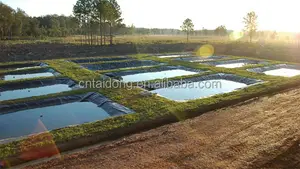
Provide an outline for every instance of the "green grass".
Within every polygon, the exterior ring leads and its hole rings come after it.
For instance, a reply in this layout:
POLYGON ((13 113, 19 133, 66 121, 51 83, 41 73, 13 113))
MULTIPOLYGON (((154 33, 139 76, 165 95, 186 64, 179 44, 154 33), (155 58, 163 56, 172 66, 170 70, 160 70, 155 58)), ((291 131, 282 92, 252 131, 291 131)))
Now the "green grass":
POLYGON ((64 76, 68 77, 76 81, 76 82, 95 79, 100 79, 100 74, 97 73, 83 68, 78 65, 78 64, 64 60, 50 60, 46 61, 49 66, 53 68, 64 76))
MULTIPOLYGON (((64 143, 76 139, 84 137, 93 136, 120 128, 128 127, 134 124, 149 121, 153 121, 153 123, 158 119, 162 117, 174 117, 178 120, 183 120, 190 117, 195 116, 212 109, 228 104, 232 102, 236 102, 265 94, 273 93, 280 90, 300 85, 300 76, 289 78, 270 76, 248 72, 244 68, 234 69, 230 69, 214 67, 202 64, 177 61, 168 58, 162 59, 142 54, 135 56, 138 59, 144 59, 165 62, 169 65, 180 65, 192 68, 211 71, 203 74, 199 74, 194 76, 201 76, 206 74, 219 73, 229 73, 251 78, 262 80, 266 82, 229 93, 217 95, 208 98, 193 100, 186 102, 176 102, 155 95, 145 96, 141 94, 142 90, 138 88, 128 89, 130 88, 116 88, 86 89, 49 95, 2 102, 3 104, 37 100, 52 97, 68 95, 80 94, 91 91, 102 93, 109 98, 135 111, 137 113, 106 119, 106 120, 70 127, 55 130, 51 131, 47 134, 43 134, 31 137, 27 139, 12 142, 4 145, 0 145, 0 159, 5 159, 11 156, 17 155, 23 151, 55 143, 64 143), (50 134, 54 140, 46 139, 50 134), (22 145, 22 149, 18 148, 22 145)), ((45 62, 51 67, 61 73, 63 77, 69 77, 77 82, 82 81, 100 80, 101 74, 108 71, 96 72, 91 71, 82 68, 77 64, 63 60, 49 60, 45 62)), ((281 62, 270 61, 270 64, 275 64, 281 62)), ((175 77, 172 79, 188 77, 192 76, 175 77)), ((242 57, 233 57, 237 59, 242 57)), ((121 71, 122 69, 112 71, 121 71)))

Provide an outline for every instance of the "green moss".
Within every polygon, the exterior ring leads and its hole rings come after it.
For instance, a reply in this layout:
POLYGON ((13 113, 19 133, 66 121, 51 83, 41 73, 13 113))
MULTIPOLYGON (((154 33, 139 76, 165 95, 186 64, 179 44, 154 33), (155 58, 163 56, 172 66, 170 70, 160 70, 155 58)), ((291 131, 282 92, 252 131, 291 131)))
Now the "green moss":
POLYGON ((76 82, 89 80, 98 79, 100 78, 100 74, 97 73, 83 68, 81 67, 77 64, 63 60, 49 60, 45 62, 50 65, 49 66, 53 68, 64 76, 68 77, 76 81, 76 82))

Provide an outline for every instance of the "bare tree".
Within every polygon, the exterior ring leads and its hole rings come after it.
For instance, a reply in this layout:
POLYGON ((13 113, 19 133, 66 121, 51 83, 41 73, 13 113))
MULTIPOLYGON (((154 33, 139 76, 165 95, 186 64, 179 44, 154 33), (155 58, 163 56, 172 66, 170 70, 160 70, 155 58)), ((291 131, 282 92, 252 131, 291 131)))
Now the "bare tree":
POLYGON ((242 19, 245 21, 243 21, 245 24, 245 32, 247 32, 249 36, 250 40, 251 43, 253 38, 253 37, 255 34, 257 30, 257 19, 258 17, 254 11, 247 13, 247 15, 242 19))

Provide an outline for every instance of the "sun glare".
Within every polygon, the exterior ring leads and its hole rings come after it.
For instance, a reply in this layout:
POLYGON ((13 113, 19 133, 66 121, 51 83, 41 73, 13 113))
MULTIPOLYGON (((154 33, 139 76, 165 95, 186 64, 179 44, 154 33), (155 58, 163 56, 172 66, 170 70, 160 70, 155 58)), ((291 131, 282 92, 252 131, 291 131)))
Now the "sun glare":
POLYGON ((214 53, 214 47, 211 45, 207 44, 202 46, 196 51, 196 55, 198 56, 205 57, 209 57, 213 55, 214 53))
POLYGON ((244 33, 240 31, 233 31, 232 34, 231 32, 229 36, 230 40, 237 40, 243 37, 244 35, 244 33))

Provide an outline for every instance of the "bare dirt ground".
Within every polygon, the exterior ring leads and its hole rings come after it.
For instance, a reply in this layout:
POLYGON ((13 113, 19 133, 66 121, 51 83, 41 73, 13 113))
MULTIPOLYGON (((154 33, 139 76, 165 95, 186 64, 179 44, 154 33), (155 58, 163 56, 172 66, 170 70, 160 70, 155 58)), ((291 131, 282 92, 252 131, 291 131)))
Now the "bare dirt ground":
POLYGON ((126 169, 150 168, 157 169, 161 168, 182 169, 205 168, 205 169, 214 168, 285 168, 289 169, 296 168, 300 168, 300 149, 299 145, 300 135, 300 88, 287 92, 268 97, 263 97, 250 102, 219 110, 207 113, 196 118, 172 124, 131 136, 82 151, 63 155, 59 158, 31 166, 24 167, 28 169, 33 168, 79 168, 90 169, 94 168, 113 169, 125 168, 126 169))

